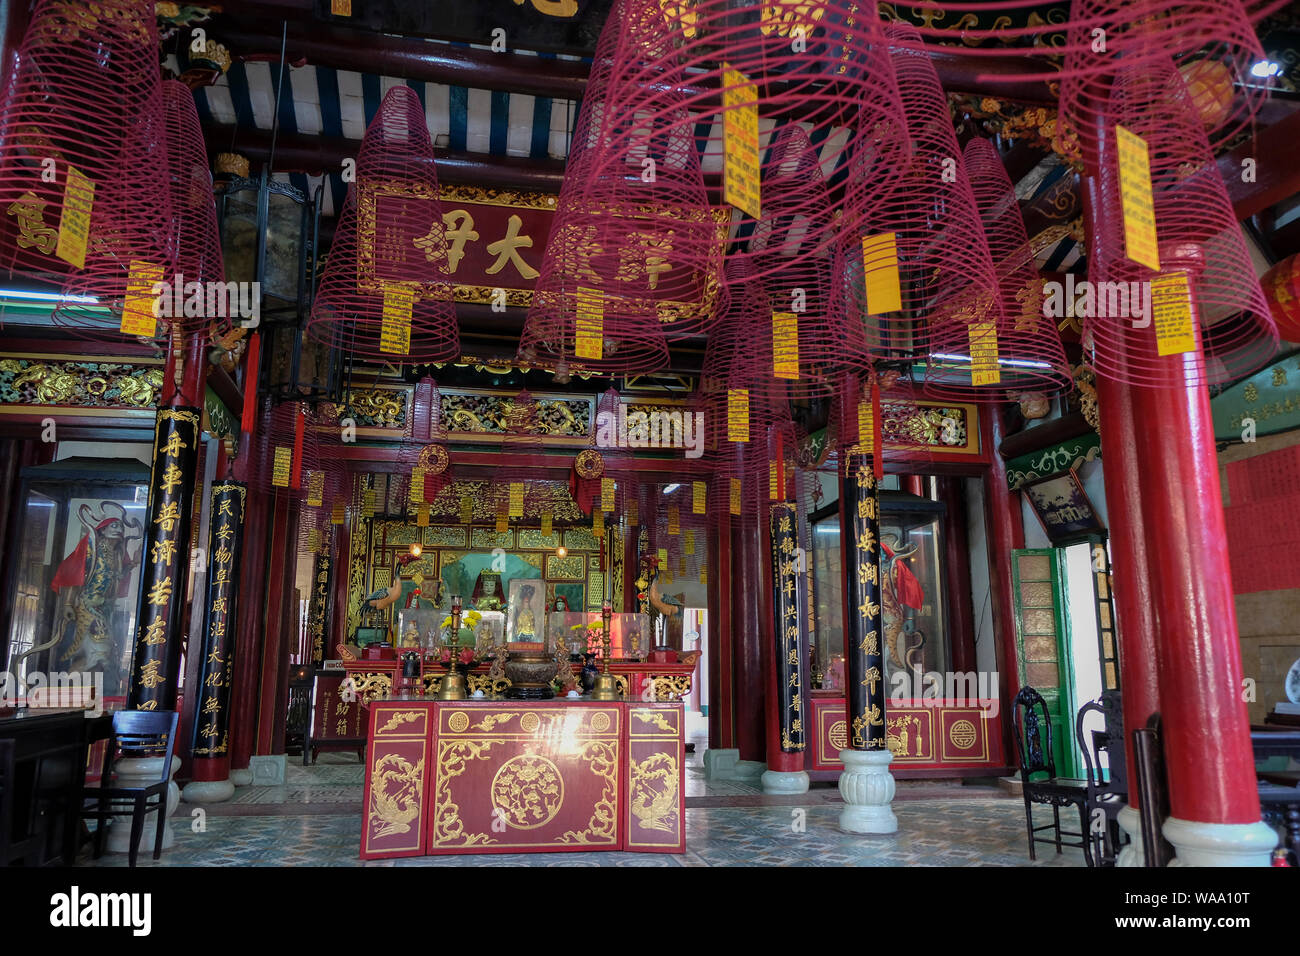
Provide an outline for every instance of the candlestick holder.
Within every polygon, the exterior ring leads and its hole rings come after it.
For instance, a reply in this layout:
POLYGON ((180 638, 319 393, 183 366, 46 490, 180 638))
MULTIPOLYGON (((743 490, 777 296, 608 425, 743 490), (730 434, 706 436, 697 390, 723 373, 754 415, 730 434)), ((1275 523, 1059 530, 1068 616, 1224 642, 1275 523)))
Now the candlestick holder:
POLYGON ((448 653, 448 673, 441 679, 436 696, 437 700, 462 700, 467 698, 467 687, 465 677, 459 672, 459 637, 462 608, 460 596, 453 596, 451 606, 451 643, 444 646, 448 653))
POLYGON ((615 677, 610 672, 612 605, 607 599, 602 606, 602 672, 596 678, 595 683, 589 698, 596 701, 618 701, 621 697, 615 677))

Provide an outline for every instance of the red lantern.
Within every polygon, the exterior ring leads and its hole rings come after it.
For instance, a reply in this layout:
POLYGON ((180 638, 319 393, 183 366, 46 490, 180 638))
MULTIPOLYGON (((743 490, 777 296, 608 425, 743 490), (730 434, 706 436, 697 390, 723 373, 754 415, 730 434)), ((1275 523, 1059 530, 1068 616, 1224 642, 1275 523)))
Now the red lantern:
POLYGON ((1300 342, 1300 255, 1293 255, 1275 264, 1260 280, 1262 288, 1280 337, 1289 342, 1300 342))

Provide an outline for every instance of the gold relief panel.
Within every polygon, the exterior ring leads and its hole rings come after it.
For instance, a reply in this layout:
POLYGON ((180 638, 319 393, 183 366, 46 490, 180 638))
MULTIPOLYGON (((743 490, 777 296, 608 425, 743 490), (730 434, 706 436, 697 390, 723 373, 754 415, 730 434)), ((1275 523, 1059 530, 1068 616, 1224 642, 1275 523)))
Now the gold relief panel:
POLYGON ((441 558, 440 570, 449 567, 466 556, 470 552, 466 551, 460 551, 444 550, 440 552, 441 558))
POLYGON ((594 570, 600 570, 600 556, 594 554, 589 556, 588 560, 589 562, 589 567, 594 570))
POLYGON ((600 572, 591 572, 588 578, 587 603, 589 609, 601 610, 604 594, 604 575, 600 572))
POLYGON ((471 548, 475 550, 482 549, 492 549, 498 547, 504 548, 508 550, 514 548, 514 532, 509 530, 498 534, 494 529, 482 528, 474 528, 471 537, 471 548))
POLYGON ((563 557, 556 555, 547 555, 546 568, 546 575, 547 579, 582 580, 586 570, 586 559, 581 555, 567 555, 563 557))
POLYGON ((438 570, 437 565, 437 554, 433 552, 426 552, 419 558, 401 567, 398 573, 402 578, 412 578, 418 573, 426 577, 435 576, 438 570))
POLYGON ((409 436, 411 429, 411 417, 409 413, 412 403, 414 386, 374 385, 366 386, 354 385, 346 395, 346 405, 357 426, 357 434, 391 438, 396 433, 409 436))
POLYGON ((599 551, 601 546, 600 541, 588 527, 570 528, 564 532, 564 543, 566 548, 574 550, 599 551))
POLYGON ((682 712, 680 708, 638 708, 631 711, 631 720, 629 726, 630 737, 673 737, 678 734, 682 712))
POLYGON ((418 526, 399 521, 384 521, 377 524, 377 534, 384 545, 389 547, 402 546, 407 546, 420 540, 420 534, 422 530, 418 526))
POLYGON ((526 563, 537 568, 541 571, 542 567, 542 561, 543 555, 539 553, 519 552, 514 552, 515 556, 526 563))
POLYGON ((518 547, 522 549, 555 550, 560 544, 560 536, 558 532, 553 532, 549 535, 542 535, 540 528, 523 528, 518 530, 518 547))
POLYGON ((428 708, 418 707, 408 709, 398 706, 379 710, 375 717, 375 737, 423 737, 427 731, 428 708))
POLYGON ((463 526, 431 526, 424 529, 424 545, 428 547, 456 547, 463 548, 467 546, 467 528, 463 526))
POLYGON ((392 585, 392 570, 388 568, 374 568, 372 575, 372 590, 386 589, 392 585))

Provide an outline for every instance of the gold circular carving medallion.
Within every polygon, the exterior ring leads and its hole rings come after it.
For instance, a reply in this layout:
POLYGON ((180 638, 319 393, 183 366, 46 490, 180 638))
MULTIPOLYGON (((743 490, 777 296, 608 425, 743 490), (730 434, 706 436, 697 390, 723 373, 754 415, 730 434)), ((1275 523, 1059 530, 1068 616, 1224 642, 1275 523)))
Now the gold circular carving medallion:
POLYGON ((969 720, 961 719, 951 725, 949 731, 949 741, 960 750, 969 749, 976 741, 978 735, 975 727, 969 720))
POLYGON ((449 454, 443 446, 434 444, 426 446, 421 451, 416 467, 423 468, 427 474, 440 474, 445 471, 449 463, 449 454))
POLYGON ((848 744, 847 727, 847 721, 841 720, 831 724, 828 733, 829 742, 836 751, 847 749, 848 744))
POLYGON ((469 725, 469 719, 466 713, 457 711, 451 714, 448 719, 448 726, 452 733, 460 733, 465 731, 469 725))
POLYGON ((520 719, 520 726, 522 731, 526 733, 532 733, 536 731, 540 724, 540 720, 537 714, 529 712, 524 714, 520 719))
POLYGON ((491 799, 494 809, 494 817, 499 817, 511 826, 520 829, 536 829, 550 822, 557 814, 563 804, 563 782, 557 766, 545 756, 523 754, 514 757, 504 763, 494 776, 491 788, 491 799))
POLYGON ((578 475, 585 479, 593 479, 601 477, 604 471, 604 463, 601 454, 593 449, 585 449, 577 455, 575 462, 575 469, 578 475))
POLYGON ((602 733, 608 730, 610 725, 610 719, 608 714, 604 712, 598 712, 593 715, 591 722, 591 727, 594 732, 598 733, 602 733))

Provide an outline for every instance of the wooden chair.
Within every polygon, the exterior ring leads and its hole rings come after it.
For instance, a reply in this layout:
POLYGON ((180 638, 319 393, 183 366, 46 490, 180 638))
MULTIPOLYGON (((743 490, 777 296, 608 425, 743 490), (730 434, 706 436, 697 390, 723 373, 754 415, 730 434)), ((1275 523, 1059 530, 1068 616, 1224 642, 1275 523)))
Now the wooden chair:
POLYGON ((112 715, 112 728, 105 754, 100 786, 82 788, 82 817, 100 821, 95 834, 94 858, 99 858, 103 852, 103 842, 108 820, 123 813, 121 808, 110 808, 110 802, 132 801, 132 818, 129 848, 129 865, 135 868, 139 843, 147 813, 157 810, 157 823, 153 859, 159 859, 165 830, 167 797, 178 718, 175 711, 118 711, 112 715), (112 787, 112 768, 119 756, 125 758, 162 758, 159 780, 139 788, 112 787))
POLYGON ((1133 738, 1136 780, 1134 784, 1138 799, 1145 866, 1150 867, 1165 867, 1174 856, 1173 846, 1163 837, 1163 823, 1170 814, 1169 796, 1160 731, 1160 718, 1157 712, 1149 717, 1146 726, 1133 731, 1133 738))
MULTIPOLYGON (((10 739, 0 739, 0 866, 8 866, 17 861, 30 862, 26 857, 40 849, 42 842, 41 835, 15 834, 15 808, 17 784, 14 741, 10 739)), ((23 814, 29 825, 31 814, 23 814)))
POLYGON ((1057 777, 1052 750, 1050 721, 1042 695, 1027 685, 1019 691, 1014 702, 1014 708, 1029 848, 1030 860, 1036 859, 1035 842, 1054 844, 1058 855, 1065 846, 1082 848, 1088 866, 1094 866, 1088 834, 1086 780, 1057 777), (1061 829, 1060 808, 1069 806, 1077 807, 1081 830, 1077 833, 1061 829), (1034 803, 1051 805, 1053 812, 1053 823, 1034 827, 1032 808, 1034 803), (1045 830, 1053 831, 1052 838, 1040 838, 1035 834, 1045 830), (1078 838, 1078 842, 1065 842, 1062 837, 1078 838), (1036 774, 1045 774, 1041 779, 1033 779, 1036 774))
POLYGON ((1117 691, 1106 691, 1099 700, 1086 703, 1076 715, 1076 738, 1085 763, 1086 815, 1089 822, 1087 826, 1093 862, 1099 866, 1115 866, 1121 833, 1118 823, 1118 814, 1125 804, 1127 790, 1124 769, 1125 754, 1115 746, 1122 738, 1122 715, 1117 691), (1085 731, 1086 717, 1092 713, 1103 715, 1103 730, 1085 731), (1098 811, 1103 815, 1103 826, 1099 829, 1092 823, 1098 811), (1103 753, 1108 757, 1108 772, 1100 765, 1103 753))

